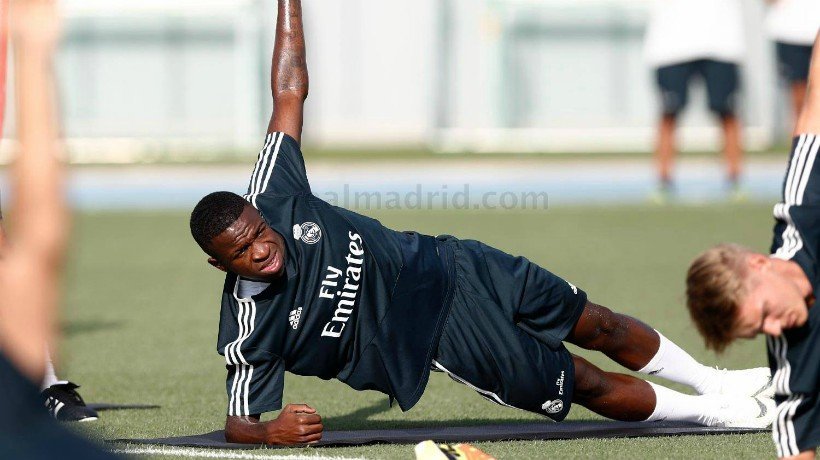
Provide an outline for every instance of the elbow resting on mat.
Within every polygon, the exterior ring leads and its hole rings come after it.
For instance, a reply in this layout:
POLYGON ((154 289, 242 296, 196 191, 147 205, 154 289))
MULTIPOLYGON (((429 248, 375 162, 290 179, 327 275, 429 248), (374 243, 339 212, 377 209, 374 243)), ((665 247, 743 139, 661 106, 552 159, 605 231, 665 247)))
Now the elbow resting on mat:
POLYGON ((315 443, 321 439, 323 427, 320 415, 312 408, 305 404, 289 404, 282 409, 276 419, 270 421, 260 422, 258 414, 247 416, 227 416, 225 427, 225 437, 227 442, 236 443, 280 445, 299 445, 315 443))

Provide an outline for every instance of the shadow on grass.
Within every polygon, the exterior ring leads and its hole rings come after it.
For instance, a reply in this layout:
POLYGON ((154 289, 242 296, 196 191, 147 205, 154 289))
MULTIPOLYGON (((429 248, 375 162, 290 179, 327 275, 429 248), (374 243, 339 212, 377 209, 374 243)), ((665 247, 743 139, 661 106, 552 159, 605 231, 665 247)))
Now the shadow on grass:
POLYGON ((123 328, 124 322, 122 321, 102 320, 76 320, 62 323, 61 328, 63 333, 66 337, 70 337, 82 335, 100 331, 115 329, 123 328))

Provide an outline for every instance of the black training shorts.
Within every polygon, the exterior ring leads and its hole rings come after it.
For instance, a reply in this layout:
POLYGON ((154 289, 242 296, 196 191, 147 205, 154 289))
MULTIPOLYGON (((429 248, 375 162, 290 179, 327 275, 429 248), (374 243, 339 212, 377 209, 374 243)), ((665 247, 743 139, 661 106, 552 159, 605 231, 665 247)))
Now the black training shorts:
POLYGON ((709 109, 720 116, 726 116, 733 115, 736 110, 737 93, 739 89, 739 70, 736 64, 728 62, 705 59, 692 61, 660 67, 656 71, 656 80, 661 92, 664 115, 678 115, 687 104, 689 85, 693 78, 699 76, 704 80, 707 92, 709 109))
POLYGON ((798 45, 776 42, 776 49, 779 73, 788 83, 802 82, 806 82, 808 78, 813 46, 809 45, 798 45))
POLYGON ((555 275, 522 257, 515 257, 476 241, 438 237, 453 248, 456 277, 452 305, 433 365, 435 370, 447 372, 454 379, 469 386, 488 399, 501 405, 523 409, 560 421, 566 417, 571 405, 574 383, 574 366, 572 358, 562 342, 572 330, 583 311, 587 298, 584 292, 555 275))

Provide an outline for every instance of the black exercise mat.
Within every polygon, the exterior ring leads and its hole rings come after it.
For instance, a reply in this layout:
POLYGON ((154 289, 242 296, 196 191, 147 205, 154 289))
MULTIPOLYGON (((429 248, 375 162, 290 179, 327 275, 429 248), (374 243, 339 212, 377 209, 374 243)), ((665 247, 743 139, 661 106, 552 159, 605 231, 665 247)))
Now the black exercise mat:
MULTIPOLYGON (((517 440, 560 440, 594 438, 618 438, 693 435, 734 434, 765 432, 769 430, 738 428, 716 428, 684 423, 660 422, 636 422, 586 421, 582 422, 513 424, 488 425, 461 427, 414 428, 373 430, 329 431, 324 433, 321 441, 313 446, 348 446, 380 443, 411 444, 430 439, 439 442, 461 442, 517 440)), ((151 439, 118 439, 109 442, 149 444, 171 446, 231 449, 256 449, 264 445, 227 443, 221 430, 199 435, 151 439)))
POLYGON ((161 407, 159 405, 145 404, 128 404, 106 403, 88 403, 86 406, 96 411, 117 410, 147 409, 157 409, 161 407))

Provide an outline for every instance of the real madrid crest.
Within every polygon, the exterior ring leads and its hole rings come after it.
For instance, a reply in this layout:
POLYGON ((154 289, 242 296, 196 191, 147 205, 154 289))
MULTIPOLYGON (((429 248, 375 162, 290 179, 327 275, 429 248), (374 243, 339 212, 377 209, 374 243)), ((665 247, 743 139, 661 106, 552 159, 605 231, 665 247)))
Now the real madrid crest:
POLYGON ((293 233, 294 239, 303 241, 304 243, 311 244, 315 244, 321 239, 322 233, 320 228, 315 222, 306 222, 300 225, 297 224, 293 226, 293 233))
POLYGON ((550 414, 554 414, 560 412, 563 408, 563 402, 559 399, 547 401, 541 406, 543 410, 550 414))

